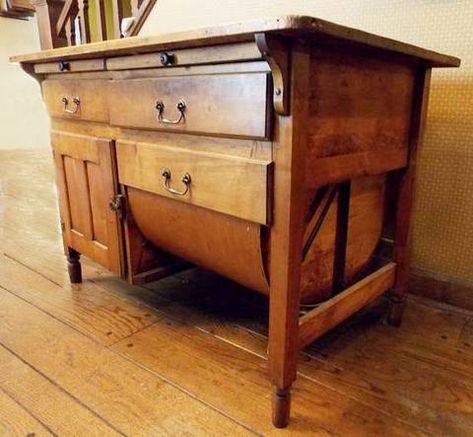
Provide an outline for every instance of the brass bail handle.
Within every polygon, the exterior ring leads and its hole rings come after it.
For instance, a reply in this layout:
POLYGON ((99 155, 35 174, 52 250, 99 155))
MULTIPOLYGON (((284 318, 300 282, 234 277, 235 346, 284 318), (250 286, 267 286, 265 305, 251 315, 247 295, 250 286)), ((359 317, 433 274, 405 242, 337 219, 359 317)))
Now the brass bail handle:
POLYGON ((165 107, 164 103, 160 100, 157 101, 155 107, 157 111, 157 122, 164 124, 170 124, 175 125, 181 123, 185 118, 186 103, 182 99, 177 103, 176 107, 180 114, 178 118, 174 120, 171 120, 164 117, 164 111, 165 107))
POLYGON ((164 179, 164 186, 166 190, 172 194, 176 195, 183 196, 187 194, 190 188, 191 181, 191 177, 189 173, 185 173, 181 181, 185 186, 185 188, 181 191, 171 187, 170 185, 171 175, 171 171, 166 168, 162 170, 162 175, 164 179))
POLYGON ((63 104, 64 102, 64 111, 67 113, 71 114, 75 114, 78 112, 80 105, 80 97, 78 96, 73 97, 72 101, 75 106, 73 109, 69 109, 69 99, 66 95, 62 99, 63 104))

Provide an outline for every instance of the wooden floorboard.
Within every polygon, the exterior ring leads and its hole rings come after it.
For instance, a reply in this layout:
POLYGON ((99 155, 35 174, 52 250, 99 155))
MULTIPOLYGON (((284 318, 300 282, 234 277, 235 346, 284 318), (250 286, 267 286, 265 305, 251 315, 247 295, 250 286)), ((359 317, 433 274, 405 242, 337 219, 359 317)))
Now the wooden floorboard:
MULTIPOLYGON (((0 151, 0 435, 70 435, 161 435, 214 435, 281 434, 270 425, 270 387, 266 376, 267 299, 214 275, 198 269, 181 273, 145 287, 133 287, 85 259, 83 263, 85 282, 79 287, 70 287, 60 237, 51 159, 47 151, 0 151)), ((473 313, 411 296, 402 328, 397 329, 385 325, 379 315, 384 304, 382 300, 370 311, 357 315, 307 348, 299 357, 299 377, 294 386, 293 421, 284 434, 403 435, 472 435, 473 424, 473 313)))
MULTIPOLYGON (((122 435, 113 428, 113 427, 55 383, 9 350, 0 345, 0 389, 28 411, 49 430, 56 435, 84 435, 101 437, 122 435)), ((2 436, 9 433, 1 433, 2 436)))
POLYGON ((17 402, 6 393, 0 389, 0 435, 11 436, 50 436, 54 435, 46 426, 32 416, 22 405, 17 402))
POLYGON ((157 315, 144 306, 135 305, 108 293, 100 287, 90 282, 86 282, 80 287, 80 291, 69 285, 59 286, 33 270, 7 257, 2 257, 0 264, 0 285, 18 297, 30 303, 56 318, 104 344, 111 344, 136 332, 153 323, 157 319, 157 315))

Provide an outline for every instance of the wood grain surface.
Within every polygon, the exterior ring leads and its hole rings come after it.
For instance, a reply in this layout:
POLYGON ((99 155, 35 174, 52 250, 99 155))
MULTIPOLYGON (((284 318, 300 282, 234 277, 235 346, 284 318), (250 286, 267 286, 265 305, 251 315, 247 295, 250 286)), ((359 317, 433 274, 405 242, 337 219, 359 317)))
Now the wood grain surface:
POLYGON ((158 143, 140 143, 124 141, 117 141, 118 178, 121 184, 153 193, 181 202, 210 209, 249 221, 264 224, 269 224, 270 200, 268 196, 271 184, 271 162, 220 155, 198 151, 184 150, 173 147, 162 146, 158 143), (184 196, 170 193, 169 188, 182 192, 185 188, 182 179, 187 173, 190 177, 189 189, 184 196), (171 177, 167 188, 162 173, 165 169, 169 170, 171 177))
POLYGON ((152 37, 118 39, 107 42, 88 44, 52 50, 47 50, 37 53, 15 56, 10 59, 14 62, 37 62, 73 58, 90 57, 115 56, 128 53, 131 48, 136 53, 144 53, 157 50, 189 47, 189 40, 194 40, 192 46, 202 46, 254 40, 254 34, 262 32, 277 33, 304 36, 319 43, 325 39, 329 41, 337 40, 344 42, 386 50, 413 58, 433 67, 457 66, 461 63, 458 58, 442 54, 373 34, 322 20, 314 17, 291 15, 286 15, 267 19, 221 25, 208 28, 198 29, 171 34, 158 34, 152 37))
POLYGON ((108 83, 108 104, 111 124, 116 126, 171 131, 263 139, 270 137, 269 123, 272 109, 267 98, 269 86, 269 77, 267 73, 234 73, 234 74, 183 76, 126 80, 114 80, 108 83), (174 123, 160 121, 156 107, 158 101, 165 105, 162 114, 163 120, 169 120, 174 123), (182 119, 176 105, 181 101, 186 104, 182 119))
POLYGON ((105 91, 106 87, 106 82, 102 80, 47 80, 42 83, 43 96, 48 112, 51 117, 62 117, 77 120, 85 120, 101 122, 107 122, 109 117, 108 113, 106 95, 105 91), (73 114, 66 112, 63 100, 65 96, 69 102, 68 109, 74 111, 76 107, 72 100, 77 96, 80 100, 80 104, 77 109, 77 112, 73 114))

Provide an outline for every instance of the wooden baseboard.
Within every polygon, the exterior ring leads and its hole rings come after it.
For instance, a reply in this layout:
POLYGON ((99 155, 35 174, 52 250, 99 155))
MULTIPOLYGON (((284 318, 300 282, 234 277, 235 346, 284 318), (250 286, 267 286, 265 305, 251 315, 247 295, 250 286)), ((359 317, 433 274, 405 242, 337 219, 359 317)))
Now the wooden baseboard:
POLYGON ((409 291, 413 294, 425 297, 469 310, 473 310, 473 286, 470 285, 460 284, 447 279, 430 276, 424 272, 416 271, 412 271, 409 280, 409 291))

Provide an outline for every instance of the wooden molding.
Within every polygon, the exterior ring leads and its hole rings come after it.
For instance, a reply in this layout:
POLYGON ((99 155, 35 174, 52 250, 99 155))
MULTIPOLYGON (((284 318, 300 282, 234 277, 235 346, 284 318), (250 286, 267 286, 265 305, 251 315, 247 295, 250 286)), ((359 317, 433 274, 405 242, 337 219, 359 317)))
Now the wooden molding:
POLYGON ((31 0, 31 4, 35 9, 41 49, 46 50, 67 45, 65 38, 59 37, 56 31, 55 25, 61 13, 64 3, 60 0, 31 0))
POLYGON ((448 278, 440 278, 418 270, 413 270, 409 276, 409 293, 421 296, 469 310, 473 310, 473 286, 468 284, 462 284, 448 278))
POLYGON ((144 0, 139 8, 132 6, 135 11, 132 11, 134 16, 136 11, 135 20, 128 31, 127 36, 137 36, 139 33, 147 18, 154 7, 156 3, 156 0, 144 0))

